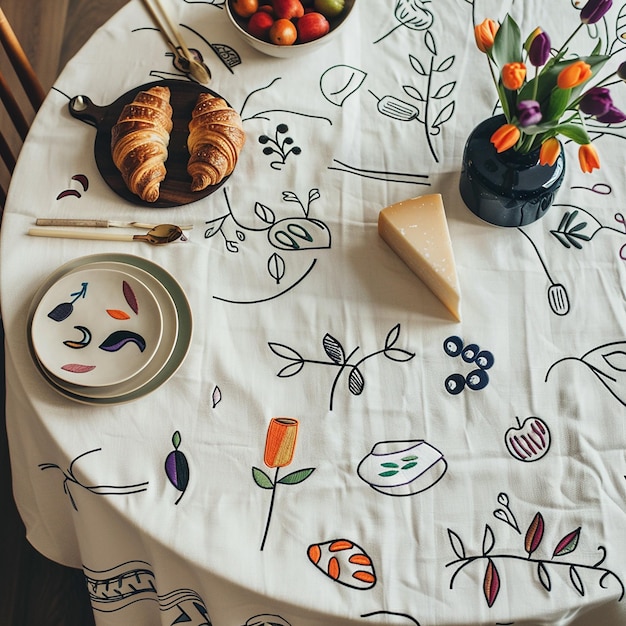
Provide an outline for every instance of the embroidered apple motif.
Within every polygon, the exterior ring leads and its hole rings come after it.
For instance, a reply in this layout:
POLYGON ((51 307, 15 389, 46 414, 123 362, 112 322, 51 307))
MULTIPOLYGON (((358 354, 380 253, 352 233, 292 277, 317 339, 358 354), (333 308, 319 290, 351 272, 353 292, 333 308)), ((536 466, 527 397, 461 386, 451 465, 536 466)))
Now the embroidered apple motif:
POLYGON ((546 423, 540 418, 533 416, 529 416, 522 424, 517 416, 516 418, 517 426, 509 428, 505 434, 505 444, 510 454, 515 458, 524 462, 533 462, 543 457, 549 450, 551 443, 551 436, 550 431, 546 423))

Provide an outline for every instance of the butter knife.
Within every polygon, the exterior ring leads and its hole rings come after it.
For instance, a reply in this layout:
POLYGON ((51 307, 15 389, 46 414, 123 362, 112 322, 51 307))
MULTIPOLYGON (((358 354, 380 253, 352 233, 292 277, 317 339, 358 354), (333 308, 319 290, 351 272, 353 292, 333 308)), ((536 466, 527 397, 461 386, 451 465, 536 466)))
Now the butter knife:
MULTIPOLYGON (((149 229, 154 228, 158 224, 152 224, 135 221, 128 222, 108 220, 88 219, 54 218, 37 218, 35 223, 39 226, 89 227, 104 228, 114 227, 121 228, 132 228, 149 229)), ((183 230, 191 230, 194 225, 183 225, 179 227, 183 230)))

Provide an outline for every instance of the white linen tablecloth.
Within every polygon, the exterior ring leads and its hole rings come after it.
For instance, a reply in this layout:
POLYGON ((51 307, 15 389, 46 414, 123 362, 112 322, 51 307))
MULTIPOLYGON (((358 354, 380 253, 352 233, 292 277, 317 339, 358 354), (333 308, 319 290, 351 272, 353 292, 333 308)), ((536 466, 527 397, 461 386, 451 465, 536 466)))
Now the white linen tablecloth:
MULTIPOLYGON (((68 99, 80 93, 105 106, 136 86, 163 78, 181 78, 140 1, 134 0, 102 27, 62 72, 36 119, 15 171, 2 227, 0 279, 7 366, 7 421, 16 500, 33 546, 51 559, 84 570, 98 626, 189 623, 214 625, 417 624, 421 626, 483 624, 623 625, 626 620, 625 582, 626 526, 626 334, 625 125, 594 133, 602 167, 588 176, 579 172, 575 144, 566 144, 566 175, 555 204, 543 219, 523 228, 497 228, 476 219, 463 204, 458 189, 463 145, 472 128, 492 114, 496 100, 485 58, 474 45, 473 23, 511 13, 527 33, 540 24, 557 45, 579 21, 575 1, 360 1, 340 37, 308 56, 290 60, 265 57, 242 42, 230 26, 222 3, 173 0, 169 3, 190 47, 198 49, 214 74, 210 86, 240 112, 247 138, 237 169, 221 190, 198 202, 167 209, 146 209, 119 198, 100 177, 93 154, 95 129, 69 116, 68 99), (53 270, 72 259, 103 252, 140 255, 170 271, 187 294, 195 322, 189 354, 176 374, 153 393, 122 405, 94 406, 74 402, 53 391, 34 367, 27 345, 26 316, 35 292, 53 270), (389 204, 430 192, 443 195, 462 292, 462 323, 455 323, 442 305, 377 235, 378 212, 389 204), (166 246, 35 238, 25 235, 36 217, 78 217, 194 224, 188 243, 166 246), (434 482, 409 495, 373 488, 368 455, 404 448, 439 467, 434 482), (443 346, 450 337, 494 355, 487 386, 451 395, 444 384, 453 373, 467 379, 476 365, 447 354, 443 346), (292 461, 278 470, 266 466, 264 452, 269 422, 278 416, 298 420, 297 443, 292 461), (546 449, 533 456, 507 447, 508 436, 534 427, 545 433, 546 449), (176 449, 189 466, 188 484, 181 491, 168 479, 164 461, 176 449), (585 236, 571 243, 558 232, 568 211, 585 236), (568 295, 569 311, 557 315, 548 296, 556 284, 568 295), (325 561, 334 554, 340 569, 329 576, 325 561), (315 238, 298 237, 304 226, 315 238)), ((617 63, 623 60, 623 14, 620 0, 600 23, 579 33, 577 41, 591 51, 598 37, 617 63)), ((624 85, 611 89, 617 106, 625 107, 624 85)))

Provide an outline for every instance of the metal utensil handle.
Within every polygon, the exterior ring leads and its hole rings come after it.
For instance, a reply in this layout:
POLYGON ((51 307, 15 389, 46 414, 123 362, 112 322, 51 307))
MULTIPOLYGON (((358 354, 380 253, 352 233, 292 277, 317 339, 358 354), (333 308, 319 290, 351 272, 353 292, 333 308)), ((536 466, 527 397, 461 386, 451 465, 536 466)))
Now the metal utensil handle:
POLYGON ((39 226, 62 226, 85 227, 90 227, 107 228, 109 224, 108 220, 86 219, 44 218, 37 218, 35 224, 39 226))
POLYGON ((182 49, 184 54, 189 61, 193 61, 193 58, 182 36, 177 27, 173 22, 170 17, 160 0, 154 0, 156 6, 160 10, 167 25, 177 42, 178 46, 182 49))
POLYGON ((31 236, 59 238, 96 240, 119 241, 133 241, 135 236, 131 234, 113 233, 103 233, 84 231, 77 231, 57 229, 36 228, 32 228, 28 230, 27 234, 31 236))

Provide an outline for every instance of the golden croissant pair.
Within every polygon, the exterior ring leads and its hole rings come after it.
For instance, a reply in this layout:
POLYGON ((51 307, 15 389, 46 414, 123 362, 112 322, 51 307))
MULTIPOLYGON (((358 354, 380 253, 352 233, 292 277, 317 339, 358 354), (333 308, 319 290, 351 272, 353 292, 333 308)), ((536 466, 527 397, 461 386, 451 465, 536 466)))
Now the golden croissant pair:
MULTIPOLYGON (((155 86, 147 90, 139 92, 133 101, 125 106, 112 130, 111 145, 113 160, 129 190, 146 202, 155 202, 159 197, 161 183, 165 178, 169 139, 173 126, 169 87, 155 86)), ((216 184, 232 172, 245 141, 245 135, 239 114, 235 111, 221 98, 202 92, 198 97, 189 125, 189 135, 187 145, 190 155, 186 169, 192 178, 191 191, 199 191, 216 184)))

